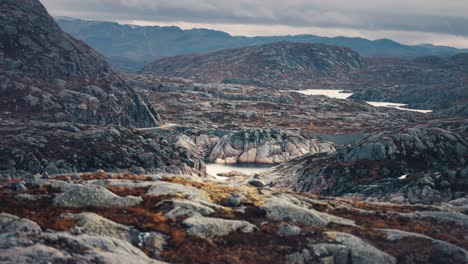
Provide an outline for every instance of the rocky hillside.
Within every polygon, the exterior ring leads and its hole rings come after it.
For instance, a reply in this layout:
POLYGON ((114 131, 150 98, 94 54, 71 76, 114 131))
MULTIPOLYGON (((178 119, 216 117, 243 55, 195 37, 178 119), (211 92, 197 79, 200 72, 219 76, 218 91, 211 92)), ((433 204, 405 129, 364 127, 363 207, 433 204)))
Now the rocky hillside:
POLYGON ((423 57, 412 60, 406 59, 367 59, 369 67, 363 70, 358 74, 354 75, 349 84, 341 88, 350 89, 355 92, 351 98, 360 100, 373 101, 398 102, 408 104, 411 108, 431 109, 437 112, 454 116, 468 116, 468 90, 466 88, 468 84, 468 54, 460 54, 450 57, 423 57))
POLYGON ((68 173, 96 171, 101 169, 114 172, 149 173, 162 172, 187 175, 201 176, 205 174, 205 166, 202 159, 197 158, 184 148, 175 147, 167 137, 161 134, 150 131, 141 131, 124 127, 112 126, 101 127, 69 123, 43 123, 27 122, 29 123, 0 124, 0 158, 1 162, 0 169, 0 179, 22 178, 38 174, 53 175, 68 173))
POLYGON ((468 143, 457 134, 440 129, 432 128, 416 128, 394 133, 386 132, 366 137, 352 146, 341 150, 336 153, 327 155, 307 155, 283 164, 262 175, 274 186, 289 188, 296 191, 338 196, 348 195, 395 202, 428 203, 447 201, 465 196, 468 185, 468 165, 466 161, 468 157, 468 143))
POLYGON ((163 122, 158 114, 150 104, 131 87, 121 80, 119 75, 111 70, 101 55, 83 43, 70 37, 57 26, 40 2, 36 0, 14 1, 0 1, 0 178, 5 179, 26 177, 38 174, 51 175, 75 172, 87 172, 102 169, 109 171, 129 171, 137 173, 150 172, 163 172, 190 175, 205 175, 204 163, 186 150, 175 146, 163 135, 156 132, 135 130, 130 127, 153 127, 163 122))
POLYGON ((1 4, 1 12, 0 23, 2 26, 0 31, 1 41, 1 65, 9 69, 14 69, 33 76, 50 78, 67 76, 74 77, 93 78, 110 72, 109 68, 101 55, 82 42, 74 39, 62 31, 45 9, 39 1, 33 0, 16 1, 10 0, 4 0, 1 4))
POLYGON ((26 0, 22 1, 4 0, 0 5, 0 118, 35 119, 46 121, 68 121, 92 124, 113 124, 137 127, 154 126, 161 122, 157 112, 131 88, 126 85, 109 67, 102 56, 85 44, 74 39, 62 31, 38 0, 26 0))
POLYGON ((202 81, 255 84, 279 88, 290 88, 299 89, 303 86, 317 81, 316 79, 322 79, 343 77, 352 71, 360 69, 366 66, 364 60, 355 52, 347 48, 326 45, 284 42, 227 50, 206 54, 181 56, 159 59, 145 67, 145 72, 163 76, 185 77, 202 81))
POLYGON ((267 188, 256 188, 240 182, 228 182, 220 183, 209 179, 189 178, 180 176, 108 174, 101 172, 92 174, 73 174, 47 179, 33 177, 24 181, 0 182, 0 199, 2 211, 0 215, 0 262, 9 263, 76 263, 294 263, 335 263, 339 264, 356 263, 412 263, 416 260, 426 263, 468 263, 467 243, 468 219, 462 212, 466 200, 461 199, 437 206, 417 206, 364 202, 353 199, 338 199, 280 192, 267 188))

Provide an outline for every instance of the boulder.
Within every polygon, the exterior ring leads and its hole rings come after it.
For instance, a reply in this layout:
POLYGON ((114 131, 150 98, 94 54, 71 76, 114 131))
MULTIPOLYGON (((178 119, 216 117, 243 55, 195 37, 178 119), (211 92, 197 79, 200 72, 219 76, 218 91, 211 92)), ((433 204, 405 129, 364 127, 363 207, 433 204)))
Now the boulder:
POLYGON ((340 232, 326 232, 327 236, 338 244, 324 243, 314 244, 310 245, 311 250, 316 255, 320 257, 333 256, 334 263, 341 264, 354 263, 371 264, 376 263, 389 264, 393 264, 397 263, 397 259, 394 257, 368 244, 359 238, 349 234, 340 232))
POLYGON ((72 262, 76 259, 66 252, 59 250, 55 248, 40 244, 36 244, 31 246, 25 247, 12 247, 5 249, 0 250, 0 262, 5 263, 68 263, 72 262))
POLYGON ((192 216, 199 215, 206 216, 215 213, 213 209, 196 201, 185 200, 179 199, 172 199, 172 200, 160 202, 157 206, 167 202, 171 203, 173 207, 170 211, 165 214, 166 218, 175 218, 181 216, 192 216))
POLYGON ((4 213, 0 213, 0 233, 29 233, 36 234, 41 233, 41 229, 40 226, 36 223, 30 220, 22 218, 20 218, 16 216, 4 213))
POLYGON ((131 241, 131 228, 127 226, 120 224, 114 222, 94 213, 81 213, 77 214, 63 214, 62 217, 72 218, 76 224, 75 229, 79 230, 79 233, 90 235, 96 235, 112 237, 126 241, 131 241))
POLYGON ((353 221, 323 213, 318 211, 297 205, 287 200, 281 198, 273 197, 266 201, 266 203, 259 207, 266 212, 267 218, 276 221, 290 221, 301 224, 322 227, 327 225, 330 223, 334 223, 344 225, 355 225, 353 221))
POLYGON ((217 218, 212 218, 199 216, 195 216, 187 219, 182 222, 188 227, 187 233, 193 236, 204 238, 211 238, 219 236, 225 236, 233 232, 238 231, 246 233, 254 232, 257 228, 256 226, 248 222, 244 221, 232 220, 228 220, 217 218))
POLYGON ((292 236, 296 236, 300 234, 302 229, 297 226, 290 224, 284 224, 286 225, 282 225, 278 230, 277 234, 281 236, 287 237, 292 236))
POLYGON ((65 192, 58 195, 54 198, 53 202, 55 206, 66 207, 102 207, 106 208, 127 207, 131 207, 137 205, 144 200, 140 197, 129 196, 123 197, 118 196, 106 189, 100 186, 88 185, 89 186, 84 185, 74 184, 66 188, 65 192))
POLYGON ((423 250, 427 253, 423 255, 427 258, 419 260, 428 263, 438 263, 442 262, 457 263, 468 263, 468 252, 462 248, 444 241, 439 240, 420 234, 403 231, 399 230, 389 229, 381 229, 386 235, 386 239, 394 243, 403 244, 403 241, 406 240, 408 245, 412 245, 414 248, 414 250, 423 250), (424 246, 416 246, 421 243, 424 246), (429 247, 427 244, 429 241, 429 247))
POLYGON ((148 195, 155 196, 171 195, 173 196, 178 195, 185 196, 190 199, 199 200, 210 201, 210 199, 206 192, 191 186, 187 186, 185 185, 167 182, 153 182, 147 193, 148 195))

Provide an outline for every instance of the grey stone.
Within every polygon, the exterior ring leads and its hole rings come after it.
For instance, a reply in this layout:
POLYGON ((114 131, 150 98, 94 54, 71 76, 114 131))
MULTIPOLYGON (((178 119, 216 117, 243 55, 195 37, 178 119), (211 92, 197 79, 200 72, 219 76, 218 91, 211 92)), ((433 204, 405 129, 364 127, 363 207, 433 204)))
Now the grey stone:
POLYGON ((382 231, 386 233, 386 239, 393 242, 397 243, 401 240, 407 238, 426 240, 432 241, 432 248, 426 248, 424 249, 430 251, 426 254, 427 258, 427 262, 433 263, 437 263, 441 261, 446 261, 450 263, 468 263, 468 252, 464 249, 458 246, 420 234, 403 231, 399 230, 389 229, 382 229, 382 231))
POLYGON ((28 237, 28 234, 24 235, 24 233, 9 232, 7 233, 0 233, 0 250, 5 249, 17 247, 26 247, 34 245, 36 243, 31 239, 33 238, 28 237))
POLYGON ((264 210, 265 210, 267 214, 267 218, 276 221, 287 221, 287 220, 302 224, 317 226, 325 226, 331 222, 344 225, 355 225, 353 221, 323 213, 317 211, 313 209, 305 208, 290 202, 281 198, 273 197, 268 199, 266 203, 259 207, 264 210))
POLYGON ((296 236, 300 234, 302 229, 297 226, 289 224, 287 224, 282 226, 281 226, 278 231, 278 235, 287 237, 292 236, 296 236))
POLYGON ((5 249, 0 250, 0 262, 3 263, 66 263, 73 262, 73 257, 69 253, 61 251, 52 247, 46 246, 41 244, 37 244, 26 247, 12 247, 5 249))
POLYGON ((447 205, 450 207, 453 207, 458 209, 463 213, 466 215, 468 212, 468 198, 462 197, 464 198, 459 198, 455 200, 450 201, 447 205))
POLYGON ((102 236, 88 235, 84 234, 76 236, 67 233, 61 232, 55 233, 45 233, 41 236, 45 239, 50 243, 59 243, 65 248, 72 248, 79 249, 83 251, 96 251, 96 249, 117 254, 126 255, 131 255, 137 257, 141 257, 146 258, 146 255, 139 249, 135 247, 128 242, 115 238, 106 236, 102 236))
POLYGON ((347 246, 339 244, 327 243, 318 243, 316 244, 310 245, 310 248, 312 252, 313 253, 320 258, 331 256, 333 259, 333 263, 340 264, 355 263, 351 261, 350 253, 350 249, 347 246))
POLYGON ((188 226, 187 233, 191 235, 203 238, 212 238, 218 236, 224 236, 229 234, 235 231, 240 231, 245 233, 249 233, 253 232, 258 229, 256 226, 248 222, 244 221, 232 220, 228 220, 217 218, 212 218, 199 216, 195 216, 187 219, 182 222, 187 226, 188 226))
POLYGON ((309 251, 310 250, 304 249, 300 252, 296 252, 286 256, 286 259, 288 263, 295 264, 304 264, 311 263, 313 259, 309 251))
POLYGON ((24 184, 20 182, 21 183, 19 183, 15 186, 16 190, 16 192, 23 192, 28 190, 28 189, 24 184))
MULTIPOLYGON (((215 213, 215 211, 211 208, 196 201, 192 201, 179 199, 173 199, 168 202, 173 204, 173 209, 172 209, 164 215, 169 218, 175 218, 181 216, 190 216, 201 215, 206 216, 215 213)), ((165 201, 164 201, 159 204, 164 203, 169 201, 165 201)))
POLYGON ((114 222, 105 218, 94 213, 80 213, 78 214, 63 214, 62 216, 74 219, 77 227, 79 228, 81 233, 91 235, 95 235, 106 236, 115 238, 127 241, 131 241, 131 233, 130 235, 131 228, 127 226, 120 224, 114 222))
POLYGON ((122 264, 126 264, 130 263, 135 264, 165 264, 166 262, 161 261, 144 257, 137 257, 133 255, 120 254, 116 253, 106 252, 100 252, 96 251, 86 255, 82 257, 86 262, 90 263, 103 263, 122 264))
POLYGON ((244 198, 239 195, 235 194, 231 194, 229 198, 227 200, 227 205, 232 207, 236 207, 240 205, 243 202, 244 198))
POLYGON ((169 237, 160 233, 154 232, 143 232, 138 234, 138 241, 136 241, 136 244, 141 248, 145 248, 149 253, 151 257, 161 258, 161 254, 164 250, 168 243, 169 237))
POLYGON ((455 224, 463 227, 466 228, 468 227, 468 216, 464 214, 456 212, 440 211, 421 211, 414 214, 418 217, 425 218, 430 218, 440 223, 455 224))
POLYGON ((31 220, 20 218, 16 216, 4 213, 0 213, 0 233, 7 233, 11 232, 18 233, 41 233, 41 229, 39 225, 31 220))
POLYGON ((36 201, 46 196, 34 195, 29 194, 25 193, 21 193, 23 194, 19 194, 15 195, 15 199, 19 200, 20 201, 36 201))
POLYGON ((106 189, 100 186, 91 185, 87 186, 83 185, 74 184, 68 186, 63 193, 56 196, 53 201, 55 206, 68 207, 110 207, 108 208, 117 207, 131 207, 140 203, 144 200, 140 197, 129 196, 123 197, 118 196, 106 189))
POLYGON ((311 245, 311 247, 316 254, 320 256, 325 255, 333 255, 335 263, 360 263, 364 264, 369 263, 369 264, 380 263, 384 264, 388 263, 392 264, 397 263, 396 258, 368 244, 359 238, 349 234, 340 232, 327 232, 328 237, 342 245, 332 244, 321 244, 311 245))
POLYGON ((185 196, 190 199, 210 201, 210 199, 204 191, 191 186, 188 186, 174 183, 166 182, 153 182, 147 193, 147 194, 152 196, 173 195, 180 195, 185 196))
POLYGON ((254 180, 250 180, 248 183, 253 186, 256 187, 257 187, 261 188, 265 186, 265 183, 263 181, 256 179, 252 179, 254 180))

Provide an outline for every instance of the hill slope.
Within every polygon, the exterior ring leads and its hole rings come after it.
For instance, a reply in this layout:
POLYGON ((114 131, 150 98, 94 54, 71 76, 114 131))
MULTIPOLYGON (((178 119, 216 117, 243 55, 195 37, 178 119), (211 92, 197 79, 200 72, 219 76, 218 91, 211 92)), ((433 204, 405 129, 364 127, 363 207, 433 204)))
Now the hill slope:
POLYGON ((449 47, 426 45, 419 45, 413 46, 405 45, 386 39, 377 40, 373 41, 361 38, 339 37, 330 38, 311 35, 283 36, 254 37, 232 36, 224 32, 206 29, 199 29, 183 30, 177 27, 143 27, 123 25, 112 22, 102 22, 65 18, 57 18, 59 25, 68 33, 75 37, 84 41, 107 56, 111 64, 121 69, 134 71, 142 68, 144 64, 158 58, 186 54, 211 52, 224 49, 266 44, 283 41, 327 44, 348 47, 358 52, 364 56, 381 57, 413 57, 433 55, 448 56, 460 52, 460 50, 449 47))
POLYGON ((119 74, 110 69, 103 57, 87 45, 69 36, 60 29, 38 0, 1 0, 0 8, 0 179, 23 178, 39 173, 54 175, 61 173, 72 173, 105 169, 110 171, 155 172, 165 172, 203 175, 205 170, 203 162, 186 151, 175 146, 162 133, 141 131, 133 128, 138 127, 153 127, 162 122, 157 112, 131 87, 121 80, 119 74))
POLYGON ((391 132, 385 132, 368 136, 357 142, 353 145, 328 155, 306 155, 282 164, 268 172, 264 173, 264 177, 270 181, 276 186, 285 187, 300 192, 307 192, 324 195, 368 197, 385 201, 419 203, 435 203, 463 197, 466 193, 468 168, 465 161, 468 156, 468 144, 460 135, 440 129, 423 127, 391 132))
POLYGON ((114 124, 139 127, 155 126, 160 120, 155 110, 148 106, 144 100, 122 81, 109 67, 104 57, 82 42, 74 39, 62 31, 39 1, 31 0, 17 1, 5 0, 0 2, 0 117, 34 119, 46 121, 68 121, 92 124, 114 124))
POLYGON ((331 78, 342 77, 354 70, 360 69, 366 66, 364 60, 355 52, 347 48, 317 44, 282 42, 242 48, 225 50, 201 55, 189 55, 165 58, 157 60, 145 67, 144 71, 150 73, 163 76, 171 76, 191 78, 201 81, 219 81, 233 83, 251 83, 273 87, 285 87, 298 88, 312 82, 316 82, 316 78, 331 78))

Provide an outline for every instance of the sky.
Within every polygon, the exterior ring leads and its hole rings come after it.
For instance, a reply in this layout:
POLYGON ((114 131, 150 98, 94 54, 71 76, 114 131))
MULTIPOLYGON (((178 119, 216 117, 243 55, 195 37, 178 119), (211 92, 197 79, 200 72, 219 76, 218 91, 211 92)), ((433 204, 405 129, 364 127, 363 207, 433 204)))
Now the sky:
POLYGON ((338 36, 361 37, 370 39, 389 38, 407 44, 415 44, 428 43, 468 49, 468 0, 306 0, 158 0, 41 0, 53 16, 66 16, 92 20, 114 21, 125 24, 169 26, 174 25, 184 29, 197 28, 207 28, 225 31, 233 35, 256 36, 310 34, 324 36, 338 36))

